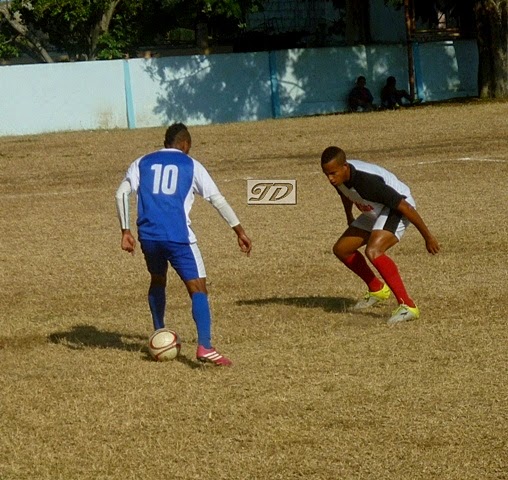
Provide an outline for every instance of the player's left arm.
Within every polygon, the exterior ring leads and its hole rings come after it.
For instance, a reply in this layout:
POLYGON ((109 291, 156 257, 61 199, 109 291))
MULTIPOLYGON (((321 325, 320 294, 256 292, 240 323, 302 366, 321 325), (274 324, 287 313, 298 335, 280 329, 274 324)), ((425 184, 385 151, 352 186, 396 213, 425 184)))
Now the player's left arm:
POLYGON ((237 235, 238 243, 242 251, 250 255, 252 247, 252 242, 241 225, 239 220, 234 211, 225 198, 220 193, 216 193, 207 198, 210 202, 217 210, 222 217, 233 229, 237 235))
POLYGON ((194 164, 194 185, 195 191, 199 194, 206 200, 210 202, 223 218, 235 232, 237 236, 238 244, 243 252, 249 256, 252 248, 252 242, 241 225, 239 220, 231 206, 220 192, 214 181, 204 166, 193 158, 194 164))
POLYGON ((418 230, 424 239, 426 244, 426 248, 429 253, 433 254, 437 254, 440 248, 437 240, 430 231, 422 218, 415 208, 404 199, 402 199, 397 206, 397 210, 411 222, 418 230))
POLYGON ((241 250, 249 256, 252 249, 252 242, 245 232, 241 224, 239 224, 233 227, 232 227, 235 232, 237 234, 238 246, 239 244, 241 250))

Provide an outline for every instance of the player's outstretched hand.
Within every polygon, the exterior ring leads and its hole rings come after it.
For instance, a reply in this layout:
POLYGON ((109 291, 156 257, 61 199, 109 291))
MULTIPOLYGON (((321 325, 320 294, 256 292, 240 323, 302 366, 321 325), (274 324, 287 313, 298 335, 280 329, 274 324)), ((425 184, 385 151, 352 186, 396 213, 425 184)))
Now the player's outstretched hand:
POLYGON ((252 243, 250 239, 245 232, 242 226, 240 224, 234 227, 233 228, 233 229, 237 235, 238 239, 238 244, 243 252, 247 254, 247 256, 250 256, 250 253, 252 249, 252 243))
POLYGON ((252 249, 252 243, 248 236, 244 233, 239 235, 238 236, 238 243, 242 251, 243 252, 247 254, 247 256, 250 256, 250 253, 252 249))
POLYGON ((131 234, 130 230, 124 230, 122 233, 121 246, 122 250, 126 251, 131 254, 134 255, 136 245, 136 241, 132 234, 131 234))
POLYGON ((439 244, 437 240, 434 236, 430 236, 430 237, 426 239, 426 248, 428 252, 434 255, 438 253, 440 249, 440 248, 439 244))

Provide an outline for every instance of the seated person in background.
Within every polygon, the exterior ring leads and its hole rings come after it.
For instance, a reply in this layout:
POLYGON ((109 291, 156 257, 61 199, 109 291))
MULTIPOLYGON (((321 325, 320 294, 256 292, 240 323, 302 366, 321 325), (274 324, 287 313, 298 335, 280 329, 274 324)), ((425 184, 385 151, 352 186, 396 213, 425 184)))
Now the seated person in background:
POLYGON ((373 96, 370 91, 366 86, 366 78, 363 76, 359 76, 356 81, 355 85, 349 94, 348 99, 348 107, 351 112, 362 111, 370 111, 374 110, 373 100, 373 96))
POLYGON ((389 109, 395 109, 402 105, 403 98, 409 103, 413 103, 410 96, 406 90, 400 90, 396 88, 396 78, 393 76, 389 76, 386 81, 385 85, 381 91, 381 101, 382 107, 389 109))

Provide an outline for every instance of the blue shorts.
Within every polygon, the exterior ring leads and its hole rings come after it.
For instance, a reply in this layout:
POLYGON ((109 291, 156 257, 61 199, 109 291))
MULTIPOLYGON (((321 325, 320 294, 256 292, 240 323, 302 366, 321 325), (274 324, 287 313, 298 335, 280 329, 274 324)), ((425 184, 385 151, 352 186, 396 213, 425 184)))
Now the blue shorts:
POLYGON ((168 261, 183 281, 206 277, 204 265, 200 251, 196 243, 188 244, 165 241, 140 240, 141 248, 143 252, 148 270, 150 274, 161 275, 166 275, 168 267, 168 261))

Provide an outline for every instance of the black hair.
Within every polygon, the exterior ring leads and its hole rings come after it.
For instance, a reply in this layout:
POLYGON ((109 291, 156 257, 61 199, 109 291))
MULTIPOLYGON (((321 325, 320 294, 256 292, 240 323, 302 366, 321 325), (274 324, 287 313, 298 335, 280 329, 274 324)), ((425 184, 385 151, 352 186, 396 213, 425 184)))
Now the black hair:
POLYGON ((182 141, 186 140, 190 140, 190 134, 186 126, 182 123, 175 123, 170 125, 166 131, 165 136, 165 140, 164 142, 167 147, 173 146, 182 141))
POLYGON ((341 148, 334 146, 330 146, 325 149, 322 154, 321 159, 321 165, 327 164, 329 162, 333 160, 337 160, 338 164, 342 164, 346 162, 346 157, 345 153, 341 148))

